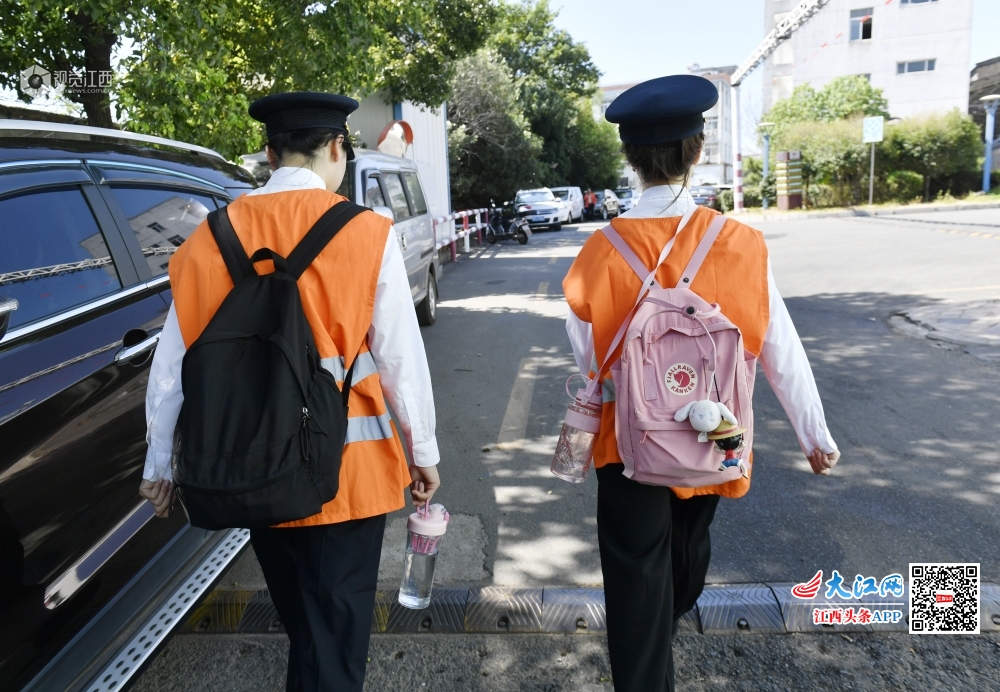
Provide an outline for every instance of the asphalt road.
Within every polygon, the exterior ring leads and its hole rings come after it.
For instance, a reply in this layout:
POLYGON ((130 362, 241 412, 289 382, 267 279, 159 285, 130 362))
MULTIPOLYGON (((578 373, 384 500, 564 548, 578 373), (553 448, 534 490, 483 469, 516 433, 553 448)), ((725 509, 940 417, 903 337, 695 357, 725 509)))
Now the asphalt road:
MULTIPOLYGON (((813 476, 777 401, 762 376, 757 378, 755 470, 752 491, 743 499, 721 501, 713 529, 713 557, 708 582, 806 581, 818 570, 874 576, 906 571, 909 562, 980 562, 984 581, 1000 582, 1000 453, 996 441, 1000 411, 1000 367, 963 351, 897 332, 891 318, 897 310, 944 301, 1000 297, 1000 210, 762 222, 776 279, 812 361, 830 427, 844 458, 829 477, 813 476)), ((504 243, 476 251, 445 267, 437 325, 423 330, 435 388, 443 486, 437 497, 457 519, 442 548, 442 584, 596 585, 602 582, 596 542, 596 479, 575 487, 551 476, 547 470, 567 401, 563 383, 575 369, 563 323, 566 313, 560 282, 581 245, 598 226, 591 224, 535 235, 528 246, 504 243)), ((968 678, 959 670, 998 670, 1000 643, 992 634, 972 639, 867 635, 850 642, 835 635, 748 635, 745 646, 728 637, 689 636, 681 640, 677 675, 683 689, 799 689, 813 684, 838 689, 1000 689, 995 675, 968 678), (747 685, 747 674, 759 667, 761 683, 747 685)), ((601 636, 494 635, 382 635, 373 637, 370 690, 455 689, 610 689, 605 647, 601 636)), ((176 637, 136 686, 141 690, 205 689, 280 690, 287 640, 275 634, 250 637, 185 635, 176 637)), ((391 518, 380 579, 389 588, 397 586, 403 512, 391 518)), ((223 581, 243 586, 260 583, 251 553, 223 581)))

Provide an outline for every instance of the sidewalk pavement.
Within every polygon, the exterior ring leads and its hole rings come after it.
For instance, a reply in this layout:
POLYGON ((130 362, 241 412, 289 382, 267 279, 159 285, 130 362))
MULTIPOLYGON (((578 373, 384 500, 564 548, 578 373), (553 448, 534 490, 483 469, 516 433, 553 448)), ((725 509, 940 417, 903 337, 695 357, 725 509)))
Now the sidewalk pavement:
MULTIPOLYGON (((751 224, 766 221, 799 220, 844 217, 866 217, 935 212, 966 211, 1000 208, 1000 201, 992 201, 985 197, 982 201, 916 204, 887 207, 854 207, 827 209, 811 211, 805 210, 780 211, 776 209, 770 209, 766 212, 759 210, 746 210, 738 217, 743 221, 751 224)), ((726 214, 732 216, 734 212, 730 211, 726 214)))
POLYGON ((897 313, 897 315, 907 321, 904 330, 934 340, 971 348, 970 353, 986 361, 1000 362, 1000 300, 983 300, 960 303, 945 303, 919 307, 897 313))

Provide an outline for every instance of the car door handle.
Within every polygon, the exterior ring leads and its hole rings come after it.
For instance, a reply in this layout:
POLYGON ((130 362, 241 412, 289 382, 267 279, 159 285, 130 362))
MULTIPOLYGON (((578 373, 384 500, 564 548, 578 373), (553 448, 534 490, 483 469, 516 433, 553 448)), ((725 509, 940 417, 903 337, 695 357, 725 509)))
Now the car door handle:
POLYGON ((402 249, 406 250, 406 239, 405 235, 401 235, 400 238, 402 249))
POLYGON ((135 344, 121 348, 115 355, 114 360, 115 364, 122 364, 129 361, 154 349, 157 345, 161 335, 161 330, 158 329, 151 333, 143 340, 135 344))

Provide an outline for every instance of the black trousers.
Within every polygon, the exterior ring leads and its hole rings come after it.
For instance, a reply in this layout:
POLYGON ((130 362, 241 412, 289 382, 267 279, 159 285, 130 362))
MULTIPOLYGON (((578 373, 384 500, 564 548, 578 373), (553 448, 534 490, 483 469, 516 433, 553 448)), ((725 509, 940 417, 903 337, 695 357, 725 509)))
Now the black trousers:
POLYGON ((703 589, 710 558, 709 530, 719 499, 718 495, 704 495, 680 501, 669 488, 641 484, 622 476, 623 464, 611 464, 598 469, 598 535, 605 591, 610 662, 616 692, 666 692, 674 690, 674 670, 671 642, 675 622, 694 606, 703 589))
POLYGON ((274 605, 290 639, 290 646, 286 690, 290 692, 361 692, 363 687, 377 584, 380 555, 385 524, 385 514, 374 517, 319 526, 251 529, 251 542, 265 577, 274 605))

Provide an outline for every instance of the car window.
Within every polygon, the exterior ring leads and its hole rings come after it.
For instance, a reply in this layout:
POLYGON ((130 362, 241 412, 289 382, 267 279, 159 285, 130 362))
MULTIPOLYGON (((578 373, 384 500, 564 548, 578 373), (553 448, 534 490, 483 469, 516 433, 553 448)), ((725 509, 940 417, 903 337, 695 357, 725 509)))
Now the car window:
POLYGON ((544 191, 530 191, 518 193, 515 202, 516 204, 555 201, 555 197, 551 191, 546 190, 544 191))
POLYGON ((380 206, 387 207, 377 176, 368 176, 365 183, 366 187, 364 204, 369 208, 380 206))
POLYGON ((404 172, 403 175, 411 201, 414 207, 414 215, 427 214, 427 206, 417 174, 414 172, 404 172))
POLYGON ((116 187, 114 193, 125 213, 142 249, 143 254, 154 277, 166 273, 170 257, 216 206, 212 197, 177 189, 160 189, 129 187, 116 187))
POLYGON ((409 218, 410 214, 408 205, 400 176, 397 173, 383 174, 383 180, 389 200, 389 205, 394 212, 394 216, 397 221, 404 219, 409 218))
POLYGON ((617 193, 620 199, 628 199, 632 197, 632 191, 630 190, 624 190, 626 191, 621 191, 617 193))
POLYGON ((561 200, 568 200, 570 196, 569 191, 553 191, 554 195, 561 200))
POLYGON ((10 328, 38 320, 113 292, 121 287, 120 282, 105 241, 94 215, 79 188, 26 194, 0 200, 0 279, 0 295, 18 301, 19 308, 11 313, 10 328))

